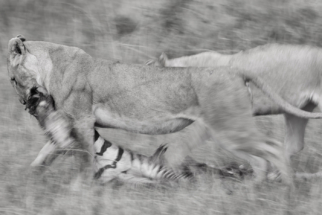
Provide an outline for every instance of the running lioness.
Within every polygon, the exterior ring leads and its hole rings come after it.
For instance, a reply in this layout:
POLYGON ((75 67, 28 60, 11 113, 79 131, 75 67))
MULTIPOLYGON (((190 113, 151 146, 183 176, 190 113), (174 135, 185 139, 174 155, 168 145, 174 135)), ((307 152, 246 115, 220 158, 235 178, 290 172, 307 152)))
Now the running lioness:
MULTIPOLYGON (((157 61, 148 63, 165 67, 208 67, 227 66, 259 72, 264 80, 292 104, 295 106, 308 111, 312 111, 317 105, 321 111, 322 103, 322 96, 320 79, 321 75, 321 68, 322 50, 316 47, 306 46, 269 44, 235 54, 231 55, 225 55, 214 52, 207 52, 171 59, 169 59, 165 53, 162 53, 157 61)), ((308 119, 298 117, 280 109, 280 107, 267 98, 250 83, 250 91, 253 103, 253 115, 275 114, 284 113, 286 124, 286 134, 284 143, 286 160, 290 162, 290 156, 296 153, 303 149, 304 145, 304 137, 305 129, 308 119)))
MULTIPOLYGON (((94 126, 122 129, 145 134, 164 134, 178 131, 196 121, 205 125, 211 135, 215 135, 217 139, 225 137, 230 141, 222 141, 222 146, 241 158, 248 160, 252 165, 259 181, 265 179, 266 159, 279 167, 285 179, 288 180, 289 169, 282 153, 281 146, 270 142, 259 142, 257 133, 240 133, 238 126, 235 133, 225 128, 232 123, 243 127, 248 121, 243 119, 251 113, 244 113, 245 109, 250 109, 251 104, 243 102, 242 105, 250 106, 237 111, 230 112, 222 108, 223 102, 216 99, 224 92, 220 90, 230 84, 237 87, 228 96, 244 98, 249 94, 244 81, 253 83, 262 90, 276 103, 279 111, 291 113, 304 118, 318 118, 322 115, 305 112, 287 103, 266 84, 262 80, 259 76, 263 75, 262 71, 253 70, 249 72, 236 69, 222 68, 218 69, 208 68, 161 68, 138 65, 129 65, 117 63, 112 64, 100 59, 95 59, 80 49, 52 43, 35 41, 27 41, 22 37, 16 37, 9 41, 8 71, 11 81, 19 96, 20 102, 25 103, 32 88, 36 86, 44 87, 48 91, 55 101, 55 108, 72 120, 76 139, 85 153, 78 152, 82 169, 89 169, 91 163, 94 126), (229 135, 223 135, 230 131, 229 135)), ((283 91, 283 86, 278 85, 286 74, 273 70, 264 70, 269 74, 274 74, 274 78, 268 81, 281 96, 286 98, 292 104, 299 105, 293 102, 296 96, 283 95, 288 91, 283 91)), ((177 156, 185 155, 196 146, 193 142, 186 142, 186 145, 178 147, 177 156)), ((293 86, 295 92, 299 92, 298 88, 293 86)), ((315 89, 320 85, 315 85, 311 89, 315 89)), ((61 147, 65 144, 57 142, 61 147)), ((311 94, 315 99, 317 94, 311 94)), ((270 105, 266 111, 270 111, 270 105)))

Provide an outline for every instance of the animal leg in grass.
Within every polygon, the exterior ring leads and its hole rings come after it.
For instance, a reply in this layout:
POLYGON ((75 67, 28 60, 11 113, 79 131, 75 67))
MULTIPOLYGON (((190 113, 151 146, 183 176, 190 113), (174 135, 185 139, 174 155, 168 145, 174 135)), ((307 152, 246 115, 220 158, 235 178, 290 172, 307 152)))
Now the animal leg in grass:
MULTIPOLYGON (((291 156, 296 153, 302 150, 304 146, 304 141, 305 129, 308 122, 308 119, 306 119, 300 118, 290 114, 285 113, 284 115, 285 119, 286 126, 285 133, 284 146, 284 150, 286 161, 286 162, 290 164, 291 162, 291 156)), ((311 112, 316 107, 314 104, 310 103, 304 108, 303 109, 311 112)))
POLYGON ((94 151, 93 147, 94 135, 94 119, 82 119, 74 123, 74 127, 76 135, 76 140, 79 145, 78 146, 74 153, 77 162, 80 166, 80 171, 83 176, 83 177, 88 178, 92 177, 93 173, 94 166, 93 165, 93 159, 94 151))
POLYGON ((57 150, 57 145, 51 141, 48 141, 38 154, 36 158, 31 164, 31 166, 36 167, 34 166, 50 165, 55 158, 57 157, 59 153, 55 150, 57 150))
POLYGON ((167 149, 164 154, 161 160, 167 164, 170 167, 174 169, 180 169, 180 166, 182 166, 186 158, 191 152, 191 150, 204 144, 205 141, 211 138, 211 136, 207 127, 202 121, 193 123, 192 125, 179 132, 172 134, 173 140, 172 142, 167 144, 167 149))

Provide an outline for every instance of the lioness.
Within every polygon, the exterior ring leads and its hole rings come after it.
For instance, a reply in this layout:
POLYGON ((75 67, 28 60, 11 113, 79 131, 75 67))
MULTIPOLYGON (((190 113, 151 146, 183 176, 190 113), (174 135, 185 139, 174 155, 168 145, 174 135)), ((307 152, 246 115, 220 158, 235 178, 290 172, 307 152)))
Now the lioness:
MULTIPOLYGON (((295 106, 307 111, 312 111, 317 105, 321 110, 321 89, 320 80, 321 70, 319 65, 321 61, 322 53, 320 48, 307 46, 287 45, 270 44, 261 46, 232 55, 224 55, 214 52, 207 52, 171 59, 169 59, 165 53, 162 53, 157 61, 150 62, 150 64, 165 67, 208 67, 227 66, 254 71, 258 71, 266 82, 273 86, 276 91, 281 93, 285 99, 295 106)), ((251 86, 251 91, 253 103, 253 115, 259 115, 284 113, 286 124, 286 135, 284 143, 286 160, 290 162, 290 156, 296 153, 303 149, 304 145, 304 134, 306 125, 308 120, 280 110, 280 107, 273 103, 264 96, 255 88, 251 86)))
MULTIPOLYGON (((227 141, 222 141, 222 146, 234 154, 250 162, 257 176, 257 180, 265 179, 266 159, 281 169, 281 171, 287 180, 289 171, 278 144, 271 144, 271 141, 261 142, 257 133, 238 133, 239 129, 244 127, 249 121, 249 112, 245 114, 244 109, 251 110, 250 103, 243 102, 241 111, 232 113, 226 111, 221 107, 226 101, 216 101, 217 95, 224 93, 221 89, 231 85, 237 88, 226 97, 245 98, 249 92, 244 85, 246 79, 257 86, 278 103, 276 110, 283 112, 289 112, 305 118, 320 118, 321 114, 308 113, 291 106, 272 90, 258 76, 263 74, 262 70, 248 72, 235 69, 223 68, 216 69, 210 68, 162 68, 139 65, 111 64, 99 59, 95 59, 78 48, 38 41, 26 41, 21 37, 16 37, 9 41, 8 69, 11 82, 18 94, 21 102, 25 103, 32 88, 36 86, 44 87, 54 99, 56 109, 72 120, 75 137, 84 153, 78 152, 82 170, 91 167, 92 148, 94 132, 94 126, 123 129, 129 131, 147 134, 164 134, 178 131, 196 121, 205 125, 208 129, 210 134, 218 137, 225 137, 227 141), (234 132, 226 129, 232 124, 236 127, 234 132)), ((274 87, 279 93, 293 104, 296 97, 291 98, 282 90, 280 85, 276 86, 284 75, 278 70, 264 71, 268 74, 274 74, 274 83, 269 79, 268 83, 274 87)), ((178 147, 178 156, 186 154, 195 147, 194 142, 186 142, 186 145, 178 147)), ((266 107, 266 113, 270 112, 270 107, 266 107)), ((299 92, 297 88, 293 86, 295 92, 299 92)), ((64 144, 59 142, 60 147, 64 144)))
MULTIPOLYGON (((94 178, 99 180, 102 184, 117 178, 122 181, 136 184, 147 183, 153 183, 165 181, 177 181, 183 178, 190 178, 193 174, 190 168, 194 167, 200 170, 215 172, 222 177, 233 177, 242 179, 244 175, 250 172, 241 165, 237 165, 236 163, 232 163, 225 167, 221 168, 210 168, 205 164, 196 162, 192 158, 187 157, 183 166, 184 173, 178 174, 163 165, 163 154, 168 150, 168 145, 164 144, 158 147, 152 156, 148 157, 125 149, 105 139, 95 130, 94 141, 94 165, 95 171, 94 178)), ((47 93, 45 89, 39 87, 37 88, 32 88, 26 104, 26 107, 31 115, 35 116, 41 126, 53 142, 49 142, 43 147, 34 161, 31 166, 45 165, 44 166, 50 165, 54 158, 61 153, 69 153, 66 150, 62 151, 57 151, 57 145, 52 143, 57 141, 57 138, 66 138, 58 141, 74 144, 72 126, 68 120, 63 117, 55 110, 53 98, 47 93)))

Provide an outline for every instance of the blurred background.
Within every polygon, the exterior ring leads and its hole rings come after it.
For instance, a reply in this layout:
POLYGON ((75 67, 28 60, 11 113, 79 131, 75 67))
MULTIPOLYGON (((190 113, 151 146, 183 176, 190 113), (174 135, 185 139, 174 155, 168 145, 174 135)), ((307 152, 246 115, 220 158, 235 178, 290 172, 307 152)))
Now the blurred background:
POLYGON ((165 51, 172 58, 208 50, 215 50, 222 53, 234 53, 238 51, 270 42, 321 45, 321 18, 320 14, 322 3, 317 0, 250 0, 246 1, 238 0, 222 0, 218 1, 204 0, 122 0, 115 1, 99 0, 93 0, 89 2, 85 0, 22 0, 18 1, 0 0, 0 7, 1 24, 0 22, 1 49, 5 55, 8 39, 21 33, 29 40, 43 40, 73 46, 78 46, 96 57, 111 58, 131 63, 143 63, 149 58, 156 57, 161 51, 165 51))
MULTIPOLYGON (((285 199, 285 189, 277 184, 268 184, 261 192, 252 190, 251 181, 234 184, 235 195, 227 195, 222 188, 222 182, 217 178, 205 177, 195 185, 170 190, 126 187, 116 188, 112 186, 96 187, 75 192, 69 189, 70 178, 75 175, 72 158, 61 158, 42 176, 34 176, 29 166, 45 142, 44 136, 35 119, 29 115, 18 101, 14 91, 9 82, 6 66, 7 46, 9 39, 21 33, 28 40, 42 40, 81 48, 95 57, 120 61, 126 63, 144 64, 151 59, 156 59, 163 51, 171 58, 212 50, 226 55, 272 42, 295 44, 307 44, 315 46, 322 46, 322 2, 317 0, 151 0, 21 0, 0 0, 0 85, 0 214, 166 214, 283 214, 287 212, 295 214, 318 214, 321 210, 321 181, 302 182, 297 185, 298 189, 290 199, 285 199)), ((311 120, 307 129, 305 150, 294 158, 294 165, 298 171, 317 172, 322 161, 321 130, 321 120, 311 120)), ((148 155, 152 153, 158 145, 170 141, 175 141, 173 135, 147 136, 112 130, 103 132, 106 137, 126 147, 148 155)), ((278 116, 255 118, 262 132, 283 141, 283 116, 278 116)), ((195 159, 214 165, 222 164, 226 158, 215 145, 208 143, 194 152, 195 159)))

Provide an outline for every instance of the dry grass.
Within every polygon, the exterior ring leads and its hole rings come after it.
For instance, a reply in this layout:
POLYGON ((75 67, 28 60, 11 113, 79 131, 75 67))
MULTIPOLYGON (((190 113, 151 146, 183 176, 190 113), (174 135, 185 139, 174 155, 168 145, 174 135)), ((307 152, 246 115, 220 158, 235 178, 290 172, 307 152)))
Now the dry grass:
MULTIPOLYGON (((254 190, 252 180, 248 179, 240 183, 225 182, 210 174, 202 174, 196 183, 177 187, 139 187, 108 185, 103 187, 96 185, 85 185, 78 191, 71 191, 70 184, 71 179, 77 172, 72 158, 61 158, 40 177, 34 174, 29 166, 44 143, 44 137, 36 121, 25 112, 17 100, 6 73, 5 59, 7 43, 9 39, 18 34, 22 34, 29 40, 43 40, 80 47, 96 57, 119 60, 130 63, 143 63, 164 51, 172 57, 195 53, 205 50, 216 50, 223 53, 230 53, 270 42, 321 45, 322 18, 319 14, 322 4, 316 0, 303 1, 299 0, 272 1, 258 0, 224 0, 220 1, 204 0, 134 0, 110 1, 94 0, 90 2, 85 0, 72 1, 26 0, 22 1, 0 0, 0 48, 2 54, 0 80, 0 123, 0 214, 154 214, 283 214, 287 212, 291 214, 320 214, 322 201, 320 181, 297 182, 297 189, 288 198, 286 188, 276 183, 265 184, 260 190, 254 190), (235 190, 234 195, 227 195, 222 182, 235 190)), ((321 121, 311 120, 307 129, 306 140, 307 144, 303 152, 294 158, 294 165, 298 171, 317 172, 321 163, 321 121)), ((152 153, 159 144, 172 139, 167 136, 153 136, 130 134, 123 131, 104 131, 105 137, 125 146, 147 154, 152 153)), ((283 135, 283 121, 281 116, 257 118, 259 127, 268 134, 282 141, 283 135)), ((194 158, 215 165, 222 163, 225 158, 213 144, 209 143, 194 152, 194 158)))

